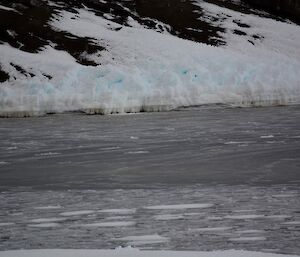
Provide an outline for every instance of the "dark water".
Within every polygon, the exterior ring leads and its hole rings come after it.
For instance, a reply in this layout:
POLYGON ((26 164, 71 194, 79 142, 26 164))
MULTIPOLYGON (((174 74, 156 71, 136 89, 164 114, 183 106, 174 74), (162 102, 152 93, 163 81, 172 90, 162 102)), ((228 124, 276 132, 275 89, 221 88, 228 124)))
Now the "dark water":
POLYGON ((202 250, 225 249, 243 249, 270 252, 299 254, 300 218, 300 110, 300 106, 260 108, 227 108, 222 106, 183 109, 171 112, 104 116, 92 116, 69 114, 27 119, 0 119, 0 250, 27 248, 113 248, 119 245, 133 245, 145 249, 202 250), (158 235, 162 238, 145 237, 143 241, 124 236, 158 235), (154 208, 146 208, 155 205, 164 205, 154 208))

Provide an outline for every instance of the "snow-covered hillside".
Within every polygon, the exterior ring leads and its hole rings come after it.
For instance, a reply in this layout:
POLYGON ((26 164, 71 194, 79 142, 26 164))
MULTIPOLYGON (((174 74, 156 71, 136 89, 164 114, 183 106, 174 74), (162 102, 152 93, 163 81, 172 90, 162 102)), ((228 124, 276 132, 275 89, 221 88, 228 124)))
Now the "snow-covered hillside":
POLYGON ((271 105, 300 103, 300 79, 298 71, 300 66, 300 26, 287 21, 280 21, 265 13, 253 10, 237 1, 160 1, 169 4, 143 8, 152 1, 71 1, 67 4, 57 1, 24 1, 1 1, 0 10, 2 30, 0 36, 0 116, 24 116, 67 111, 81 111, 89 113, 113 113, 166 110, 182 106, 218 103, 241 105, 271 105))

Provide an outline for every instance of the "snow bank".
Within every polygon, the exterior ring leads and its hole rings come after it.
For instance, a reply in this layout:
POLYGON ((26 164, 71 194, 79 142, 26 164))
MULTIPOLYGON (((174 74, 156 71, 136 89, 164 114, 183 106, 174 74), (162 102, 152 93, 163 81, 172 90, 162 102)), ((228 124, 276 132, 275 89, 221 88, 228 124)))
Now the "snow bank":
POLYGON ((300 54, 296 42, 300 42, 300 28, 296 25, 274 21, 268 23, 264 30, 264 18, 253 16, 252 19, 259 19, 260 31, 268 31, 272 29, 277 33, 266 33, 270 38, 260 45, 230 44, 225 48, 218 48, 181 39, 139 27, 124 27, 119 31, 119 25, 95 15, 87 10, 79 10, 79 15, 64 11, 52 22, 52 26, 59 30, 67 31, 75 35, 94 38, 96 43, 105 46, 106 51, 87 57, 102 63, 97 67, 79 65, 68 53, 56 50, 49 46, 37 54, 27 53, 6 45, 0 45, 1 58, 0 67, 11 75, 10 80, 0 84, 0 116, 26 116, 45 113, 81 110, 88 113, 113 113, 167 110, 180 106, 198 105, 213 103, 225 103, 241 105, 270 105, 300 103, 300 79, 298 72, 300 65, 300 54), (18 73, 11 62, 34 74, 33 77, 18 73), (293 36, 293 41, 286 37, 286 30, 293 36), (280 48, 275 48, 275 41, 280 39, 280 48))
POLYGON ((0 257, 41 257, 39 256, 48 257, 108 257, 297 257, 294 255, 287 255, 268 253, 229 250, 225 251, 202 252, 166 251, 141 251, 136 249, 130 248, 120 248, 122 249, 110 250, 28 250, 6 251, 0 252, 0 257))

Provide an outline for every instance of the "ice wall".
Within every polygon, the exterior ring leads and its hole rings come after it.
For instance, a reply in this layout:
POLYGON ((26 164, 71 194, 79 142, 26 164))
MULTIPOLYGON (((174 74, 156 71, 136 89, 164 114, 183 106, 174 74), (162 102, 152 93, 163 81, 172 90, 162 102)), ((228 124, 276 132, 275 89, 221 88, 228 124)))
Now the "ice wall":
MULTIPOLYGON (((68 31, 72 34, 95 38, 95 42, 106 44, 107 51, 96 54, 88 58, 97 58, 101 60, 102 65, 94 67, 80 65, 66 52, 55 50, 50 46, 38 54, 27 53, 6 45, 0 45, 1 58, 0 62, 2 69, 10 73, 11 77, 9 81, 0 84, 0 115, 5 116, 42 114, 49 112, 58 112, 82 110, 88 113, 114 113, 164 110, 181 106, 198 105, 212 103, 226 103, 240 105, 273 105, 295 103, 300 103, 300 79, 299 75, 300 57, 298 49, 293 50, 294 45, 287 45, 285 53, 282 41, 279 49, 246 45, 247 50, 242 48, 240 43, 236 49, 234 47, 220 48, 192 42, 141 28, 124 27, 119 31, 114 30, 114 26, 119 26, 94 15, 88 11, 82 10, 77 14, 63 12, 58 21, 54 20, 52 25, 57 29, 68 31), (10 64, 12 61, 36 75, 32 77, 18 74, 10 64), (45 77, 44 74, 49 74, 51 78, 45 77)), ((294 30, 300 34, 299 26, 287 24, 289 31, 294 30)))

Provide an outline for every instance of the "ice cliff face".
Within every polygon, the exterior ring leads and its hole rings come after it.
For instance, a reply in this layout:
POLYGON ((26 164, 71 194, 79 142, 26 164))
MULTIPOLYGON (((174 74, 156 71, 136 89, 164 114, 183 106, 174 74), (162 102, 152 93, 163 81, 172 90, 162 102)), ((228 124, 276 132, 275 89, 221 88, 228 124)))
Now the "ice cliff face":
POLYGON ((239 1, 169 0, 103 1, 85 0, 61 1, 23 0, 13 1, 0 0, 0 115, 5 117, 14 116, 25 116, 52 112, 79 111, 90 113, 111 113, 164 110, 183 106, 213 103, 223 103, 243 105, 264 105, 300 103, 300 80, 298 74, 300 63, 300 29, 298 25, 283 20, 258 10, 254 10, 239 1))

